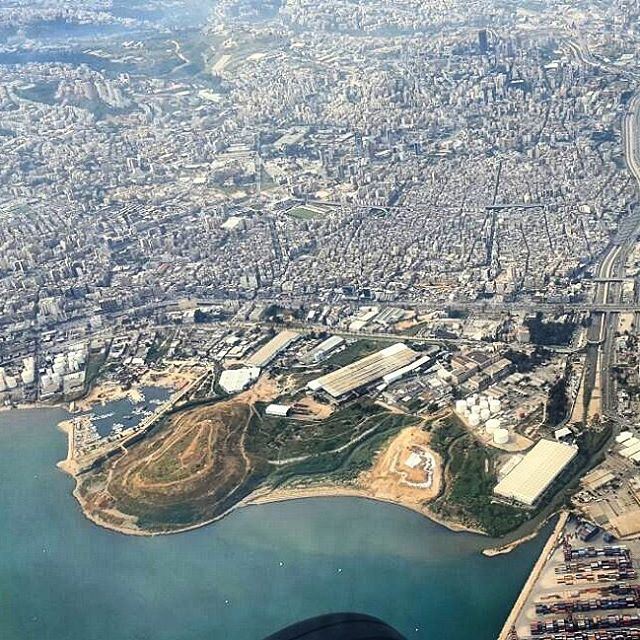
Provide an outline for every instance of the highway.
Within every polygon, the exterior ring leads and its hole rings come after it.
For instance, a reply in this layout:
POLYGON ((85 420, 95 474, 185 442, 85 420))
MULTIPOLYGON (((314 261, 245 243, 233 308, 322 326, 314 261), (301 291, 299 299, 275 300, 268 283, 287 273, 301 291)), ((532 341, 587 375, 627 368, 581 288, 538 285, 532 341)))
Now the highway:
MULTIPOLYGON (((597 388, 597 378, 599 377, 599 390, 601 398, 601 414, 615 414, 616 391, 612 373, 615 355, 615 337, 620 311, 637 311, 637 308, 626 307, 621 303, 626 261, 637 240, 640 229, 640 217, 637 212, 633 212, 630 218, 621 224, 597 270, 596 286, 594 298, 594 309, 591 314, 592 323, 588 330, 585 367, 585 394, 588 398, 597 388)), ((640 188, 640 157, 638 139, 638 121, 640 117, 640 93, 636 93, 630 101, 622 125, 625 161, 640 188)))

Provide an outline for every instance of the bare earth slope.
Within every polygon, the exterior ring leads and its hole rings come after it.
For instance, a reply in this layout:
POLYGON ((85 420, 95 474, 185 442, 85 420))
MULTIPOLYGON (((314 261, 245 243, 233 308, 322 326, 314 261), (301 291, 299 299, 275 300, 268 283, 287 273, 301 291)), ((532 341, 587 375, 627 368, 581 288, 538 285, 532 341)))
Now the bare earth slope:
POLYGON ((104 525, 131 528, 132 518, 137 526, 151 532, 166 532, 187 527, 193 523, 211 520, 223 514, 255 485, 249 485, 253 465, 244 451, 244 437, 251 415, 251 405, 236 401, 226 401, 217 404, 185 410, 170 416, 165 424, 143 442, 139 443, 122 455, 105 463, 98 473, 80 476, 77 494, 86 510, 104 525))

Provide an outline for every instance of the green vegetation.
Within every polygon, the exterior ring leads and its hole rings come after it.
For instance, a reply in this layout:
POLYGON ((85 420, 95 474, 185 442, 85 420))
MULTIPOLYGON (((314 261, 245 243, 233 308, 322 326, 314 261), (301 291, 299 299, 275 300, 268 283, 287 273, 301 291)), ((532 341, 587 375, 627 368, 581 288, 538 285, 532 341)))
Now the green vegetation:
POLYGON ((375 432, 342 451, 335 453, 321 453, 299 462, 273 469, 268 481, 272 485, 277 486, 293 479, 315 477, 325 482, 343 482, 355 479, 359 473, 371 467, 376 453, 383 447, 385 443, 402 429, 416 423, 416 418, 404 415, 385 412, 375 416, 369 424, 369 428, 375 424, 375 432))
POLYGON ((325 362, 329 369, 336 369, 347 365, 357 360, 376 352, 398 341, 393 339, 385 340, 381 340, 369 338, 363 338, 347 345, 346 348, 332 356, 325 362))
POLYGON ((418 336, 422 330, 427 328, 432 324, 429 322, 420 322, 404 331, 403 333, 408 336, 418 336))
POLYGON ((485 448, 478 444, 454 418, 434 424, 431 442, 432 448, 442 455, 446 465, 446 479, 444 492, 432 505, 433 511, 444 518, 481 530, 494 537, 506 537, 504 543, 530 533, 564 503, 568 501, 578 485, 579 477, 602 461, 603 453, 613 435, 610 425, 586 431, 578 437, 579 453, 570 465, 548 490, 541 503, 534 509, 526 509, 494 499, 493 489, 497 481, 495 471, 500 453, 491 448, 485 448))
POLYGON ((558 425, 567 415, 569 400, 567 393, 567 388, 566 379, 562 378, 553 384, 549 392, 546 417, 547 424, 554 426, 558 425))
POLYGON ((93 383, 99 375, 106 360, 107 355, 109 351, 110 345, 107 345, 104 350, 96 351, 90 350, 89 353, 85 377, 85 389, 90 389, 93 383))
POLYGON ((258 461, 252 465, 243 453, 243 441, 245 428, 251 415, 251 408, 245 404, 228 401, 188 407, 177 410, 163 418, 147 436, 128 448, 127 456, 108 458, 97 472, 105 478, 102 488, 91 483, 91 474, 82 475, 83 494, 88 510, 97 512, 104 520, 118 524, 121 517, 118 513, 135 515, 142 526, 151 531, 167 531, 209 520, 222 514, 255 487, 255 483, 263 481, 266 467, 258 461))
POLYGON ((331 451, 344 445, 376 425, 388 413, 367 400, 353 403, 337 411, 325 420, 301 420, 263 415, 265 404, 259 402, 256 406, 247 435, 247 450, 251 455, 267 460, 280 460, 331 451))
POLYGON ((362 470, 371 466, 375 453, 387 439, 404 427, 417 422, 415 417, 389 412, 370 401, 360 400, 342 408, 324 420, 298 420, 264 416, 265 403, 251 405, 232 399, 215 402, 191 399, 186 405, 176 408, 161 420, 147 436, 128 448, 128 456, 108 458, 83 477, 78 486, 87 511, 97 514, 107 523, 122 527, 123 517, 134 515, 143 529, 150 531, 171 531, 210 520, 223 514, 255 489, 264 485, 275 487, 297 478, 319 477, 333 481, 352 479, 362 470))
POLYGON ((447 456, 447 486, 445 492, 433 505, 434 511, 448 519, 452 519, 474 528, 478 528, 495 537, 501 536, 523 524, 530 516, 529 511, 495 501, 493 494, 493 489, 497 481, 494 469, 497 453, 478 445, 470 434, 451 439, 452 433, 450 425, 447 434, 442 441, 450 440, 447 456))
POLYGON ((604 422, 598 429, 594 428, 584 431, 577 439, 577 443, 579 447, 579 452, 569 470, 573 470, 574 479, 576 479, 598 464, 602 462, 604 458, 604 451, 613 436, 613 430, 611 424, 604 422))
POLYGON ((502 355, 513 363, 519 373, 527 374, 533 371, 539 366, 550 359, 551 353, 543 347, 536 347, 532 354, 512 349, 508 350, 502 355))
POLYGON ((441 456, 446 457, 450 446, 456 439, 467 433, 464 427, 455 416, 451 416, 436 424, 432 429, 432 433, 430 441, 430 447, 441 456))
POLYGON ((146 361, 148 364, 162 360, 169 350, 173 336, 171 335, 165 336, 158 334, 156 337, 147 354, 146 361))
POLYGON ((318 211, 313 210, 302 205, 293 208, 287 212, 288 215, 294 218, 302 220, 310 220, 322 218, 318 211))

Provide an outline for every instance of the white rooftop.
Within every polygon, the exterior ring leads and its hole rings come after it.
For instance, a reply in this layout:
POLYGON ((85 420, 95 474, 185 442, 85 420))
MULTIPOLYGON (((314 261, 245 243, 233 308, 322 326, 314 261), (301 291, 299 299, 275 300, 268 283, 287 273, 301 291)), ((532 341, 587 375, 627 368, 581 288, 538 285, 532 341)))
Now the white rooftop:
POLYGON ((555 479, 576 455, 578 451, 577 447, 554 441, 542 439, 527 453, 519 464, 514 468, 498 483, 494 489, 495 494, 529 505, 533 505, 555 479))

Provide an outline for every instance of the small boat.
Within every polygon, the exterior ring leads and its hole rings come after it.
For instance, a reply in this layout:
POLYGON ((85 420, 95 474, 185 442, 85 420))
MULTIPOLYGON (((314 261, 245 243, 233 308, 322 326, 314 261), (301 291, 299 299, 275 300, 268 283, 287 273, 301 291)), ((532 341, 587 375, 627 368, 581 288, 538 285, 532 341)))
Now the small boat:
POLYGON ((114 416, 113 412, 109 413, 107 413, 99 415, 92 415, 91 419, 94 420, 101 420, 109 418, 114 416))

